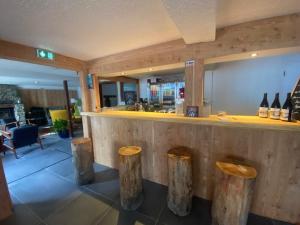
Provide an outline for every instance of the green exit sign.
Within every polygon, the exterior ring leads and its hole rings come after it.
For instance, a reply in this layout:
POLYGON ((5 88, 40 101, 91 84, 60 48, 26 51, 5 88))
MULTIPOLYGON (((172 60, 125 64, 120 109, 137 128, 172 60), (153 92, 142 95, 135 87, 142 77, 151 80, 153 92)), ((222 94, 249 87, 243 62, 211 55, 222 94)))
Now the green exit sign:
POLYGON ((42 49, 37 49, 36 51, 38 59, 39 58, 41 58, 49 60, 54 60, 55 54, 52 52, 42 49))

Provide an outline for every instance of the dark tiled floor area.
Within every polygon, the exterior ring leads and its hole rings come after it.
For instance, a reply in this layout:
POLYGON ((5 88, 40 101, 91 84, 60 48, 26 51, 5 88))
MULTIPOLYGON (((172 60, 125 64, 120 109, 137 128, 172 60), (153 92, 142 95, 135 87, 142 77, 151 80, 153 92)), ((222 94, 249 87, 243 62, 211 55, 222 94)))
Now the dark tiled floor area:
MULTIPOLYGON (((172 214, 170 210, 166 207, 166 201, 167 187, 145 180, 144 181, 144 202, 140 208, 136 211, 130 212, 122 210, 119 203, 119 188, 118 171, 108 168, 104 166, 95 164, 96 178, 94 183, 80 187, 76 186, 73 181, 73 174, 72 159, 70 145, 70 140, 64 140, 60 139, 55 135, 44 137, 43 142, 45 149, 41 151, 37 146, 27 147, 19 150, 20 159, 16 160, 12 154, 8 154, 3 158, 5 170, 14 206, 14 215, 5 220, 0 222, 1 225, 103 225, 192 225, 196 224, 207 225, 211 224, 210 211, 211 202, 197 198, 193 199, 193 209, 191 215, 184 217, 178 217, 172 214)), ((250 214, 249 218, 248 225, 289 225, 286 223, 271 220, 250 214)))

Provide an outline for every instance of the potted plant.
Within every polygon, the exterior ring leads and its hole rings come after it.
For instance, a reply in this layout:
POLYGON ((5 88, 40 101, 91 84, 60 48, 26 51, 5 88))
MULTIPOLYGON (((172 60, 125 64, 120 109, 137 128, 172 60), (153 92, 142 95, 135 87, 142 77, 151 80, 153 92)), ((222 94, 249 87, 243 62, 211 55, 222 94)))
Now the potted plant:
POLYGON ((53 129, 54 127, 55 132, 57 132, 58 136, 62 138, 69 138, 68 121, 66 120, 60 119, 56 119, 58 120, 55 120, 53 124, 53 129))

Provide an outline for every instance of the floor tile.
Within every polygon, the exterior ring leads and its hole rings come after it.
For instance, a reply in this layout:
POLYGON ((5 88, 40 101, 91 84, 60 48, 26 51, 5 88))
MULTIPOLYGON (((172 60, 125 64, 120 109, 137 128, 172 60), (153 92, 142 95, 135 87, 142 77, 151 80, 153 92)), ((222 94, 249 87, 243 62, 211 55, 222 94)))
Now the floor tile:
POLYGON ((35 215, 34 215, 32 211, 27 207, 19 201, 13 196, 10 197, 12 197, 13 207, 14 207, 13 211, 13 215, 12 215, 4 220, 3 219, 0 223, 2 225, 41 225, 44 223, 35 215))
POLYGON ((272 221, 272 225, 292 225, 292 224, 285 222, 274 220, 272 221))
POLYGON ((150 217, 154 220, 156 220, 159 216, 161 212, 166 206, 167 191, 167 187, 147 180, 143 180, 143 195, 144 199, 142 205, 136 210, 139 212, 150 217))
POLYGON ((248 217, 248 220, 247 225, 273 225, 271 220, 257 215, 253 214, 250 213, 248 217))
POLYGON ((37 150, 31 154, 19 159, 14 159, 14 161, 12 162, 6 163, 6 159, 4 162, 4 169, 6 176, 7 182, 10 183, 27 176, 41 170, 62 160, 66 159, 70 157, 69 155, 62 152, 57 151, 49 149, 47 149, 41 150, 39 149, 37 150))
POLYGON ((155 225, 155 221, 150 218, 143 215, 135 211, 125 211, 116 207, 112 209, 104 216, 104 218, 103 219, 99 221, 98 225, 155 225))
POLYGON ((119 182, 118 171, 113 169, 106 169, 95 173, 95 181, 91 184, 85 185, 85 187, 97 193, 99 193, 116 202, 119 201, 119 182))
POLYGON ((71 181, 75 180, 74 179, 74 169, 72 161, 72 157, 70 157, 65 160, 61 161, 56 164, 51 166, 46 169, 48 171, 50 171, 71 181))
POLYGON ((57 208, 56 211, 46 218, 45 221, 48 225, 86 225, 90 225, 94 224, 102 218, 105 214, 112 207, 106 203, 94 198, 89 195, 83 193, 61 208, 57 208))
POLYGON ((184 217, 180 217, 175 215, 166 207, 163 211, 158 221, 158 224, 165 225, 194 225, 198 224, 205 225, 210 225, 211 223, 211 219, 210 212, 211 204, 209 201, 201 199, 195 197, 194 196, 193 201, 192 211, 190 215, 184 217))
POLYGON ((30 208, 38 215, 42 218, 49 216, 57 207, 61 207, 65 204, 77 197, 81 193, 75 185, 56 176, 46 171, 42 171, 21 180, 15 183, 9 187, 11 193, 17 197, 22 203, 27 205, 30 208))

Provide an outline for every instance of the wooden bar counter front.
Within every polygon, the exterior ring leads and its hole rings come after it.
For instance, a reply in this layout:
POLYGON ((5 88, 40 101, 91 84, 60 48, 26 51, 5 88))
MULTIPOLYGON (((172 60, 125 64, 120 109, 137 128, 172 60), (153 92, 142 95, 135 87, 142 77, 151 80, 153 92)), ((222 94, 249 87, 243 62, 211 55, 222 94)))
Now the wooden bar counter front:
POLYGON ((295 223, 300 221, 300 132, 299 124, 265 120, 254 117, 246 119, 237 117, 231 121, 222 121, 215 118, 186 118, 156 113, 120 112, 105 112, 101 113, 83 113, 83 117, 90 121, 91 126, 87 132, 92 133, 95 161, 110 167, 118 168, 118 149, 123 146, 132 145, 140 146, 143 150, 142 159, 142 170, 143 178, 162 184, 167 185, 168 177, 167 170, 167 150, 179 146, 184 146, 192 149, 193 157, 193 191, 196 196, 206 199, 212 200, 215 163, 229 157, 243 159, 257 169, 258 174, 252 202, 251 212, 263 216, 288 222, 295 223))

